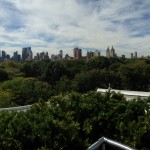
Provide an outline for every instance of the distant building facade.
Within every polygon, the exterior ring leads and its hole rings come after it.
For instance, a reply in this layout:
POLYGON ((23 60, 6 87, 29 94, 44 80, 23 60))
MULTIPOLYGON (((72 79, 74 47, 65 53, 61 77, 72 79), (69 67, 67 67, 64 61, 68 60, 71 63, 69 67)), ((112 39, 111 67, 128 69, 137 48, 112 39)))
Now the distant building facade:
POLYGON ((133 53, 131 53, 131 58, 133 58, 133 53))
POLYGON ((55 61, 60 60, 64 59, 63 58, 63 50, 61 50, 58 52, 60 53, 56 55, 52 54, 51 56, 51 60, 55 61))
POLYGON ((137 52, 134 53, 134 58, 137 58, 137 52))
POLYGON ((77 48, 74 48, 73 52, 74 50, 74 59, 81 59, 82 57, 82 50, 77 48))
POLYGON ((26 48, 22 48, 22 60, 32 60, 33 56, 32 49, 31 51, 31 47, 24 47, 26 48))
POLYGON ((12 61, 13 60, 16 61, 20 61, 21 59, 21 55, 17 53, 19 52, 18 51, 14 52, 12 61))
POLYGON ((92 59, 90 58, 94 57, 94 52, 92 51, 88 52, 90 51, 87 51, 87 59, 92 59))
POLYGON ((124 55, 123 54, 121 58, 125 59, 127 57, 124 55))
POLYGON ((44 53, 46 52, 40 52, 42 53, 37 53, 35 57, 34 55, 34 60, 45 60, 49 59, 48 52, 44 53))
POLYGON ((94 57, 99 57, 101 55, 100 52, 101 51, 95 50, 94 53, 94 57))
POLYGON ((107 48, 106 53, 106 57, 108 58, 112 57, 116 57, 117 56, 115 52, 115 48, 114 50, 113 45, 111 49, 108 48, 110 47, 107 48))
POLYGON ((65 60, 70 60, 74 58, 68 55, 70 54, 66 54, 64 57, 65 60))
POLYGON ((61 50, 59 51, 60 59, 63 59, 63 50, 61 50))
POLYGON ((109 46, 106 51, 106 57, 109 58, 110 56, 110 51, 109 46))
POLYGON ((100 55, 100 51, 96 50, 94 51, 87 51, 87 57, 86 55, 87 59, 89 59, 95 57, 101 56, 100 55))
POLYGON ((6 52, 4 51, 2 51, 2 59, 5 59, 6 57, 6 52))
POLYGON ((137 52, 136 51, 133 53, 131 53, 131 58, 137 58, 138 56, 137 57, 137 52))

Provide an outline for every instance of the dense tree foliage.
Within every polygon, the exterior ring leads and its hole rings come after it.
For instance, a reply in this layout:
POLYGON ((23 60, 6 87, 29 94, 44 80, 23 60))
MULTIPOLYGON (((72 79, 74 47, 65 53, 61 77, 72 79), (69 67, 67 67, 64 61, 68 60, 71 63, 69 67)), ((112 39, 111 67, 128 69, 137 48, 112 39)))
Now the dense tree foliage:
POLYGON ((21 71, 23 71, 24 72, 26 77, 35 77, 43 81, 44 81, 48 82, 52 87, 54 85, 56 81, 57 81, 63 76, 67 74, 67 70, 62 63, 58 62, 54 62, 50 60, 48 62, 48 60, 46 61, 35 62, 33 61, 34 62, 31 61, 27 62, 22 66, 21 71))
POLYGON ((144 100, 139 99, 130 101, 126 101, 123 95, 114 93, 115 94, 106 93, 105 95, 100 93, 90 92, 84 94, 74 93, 74 92, 64 96, 55 96, 49 99, 49 103, 41 102, 32 106, 32 108, 25 112, 0 112, 0 145, 1 149, 8 149, 6 150, 17 149, 27 150, 33 149, 68 150, 72 149, 73 150, 79 149, 84 150, 98 139, 103 136, 116 140, 135 148, 142 150, 149 150, 150 148, 149 142, 150 138, 149 134, 150 132, 149 117, 150 119, 149 103, 150 99, 144 100))
POLYGON ((0 108, 9 107, 13 106, 17 106, 17 105, 14 101, 14 97, 15 99, 13 92, 12 91, 7 89, 8 90, 2 90, 1 88, 0 93, 0 108))
POLYGON ((2 69, 0 69, 0 82, 5 81, 9 79, 8 73, 2 69))
POLYGON ((142 100, 141 99, 137 99, 130 101, 126 101, 123 95, 114 93, 101 94, 89 91, 95 91, 98 87, 107 89, 110 82, 112 88, 120 89, 146 91, 150 91, 150 60, 146 59, 124 59, 114 58, 98 57, 87 60, 71 60, 53 61, 49 60, 43 61, 7 62, 0 63, 0 108, 22 105, 33 104, 32 108, 25 112, 0 112, 0 149, 4 150, 21 149, 25 150, 30 149, 70 150, 70 149, 74 150, 78 149, 83 150, 96 141, 100 137, 105 136, 121 142, 135 148, 143 150, 150 150, 149 140, 150 142, 150 110, 149 106, 150 98, 142 100))
MULTIPOLYGON (((13 102, 18 105, 23 105, 32 104, 36 102, 40 99, 44 99, 42 100, 47 101, 53 94, 52 88, 51 87, 48 83, 39 81, 37 79, 33 78, 15 78, 12 80, 6 81, 0 84, 0 90, 4 92, 9 90, 10 91, 11 91, 13 99, 12 97, 12 100, 13 102)), ((1 98, 2 94, 1 96, 0 94, 0 100, 1 98)))
MULTIPOLYGON (((7 61, 9 62, 5 61, 7 62, 0 63, 0 69, 4 69, 2 70, 5 71, 8 75, 5 74, 5 78, 6 77, 8 76, 10 79, 14 77, 19 77, 24 76, 24 74, 21 70, 22 64, 18 62, 11 62, 7 61)), ((1 73, 0 76, 1 78, 1 73)))
POLYGON ((101 57, 97 57, 87 60, 64 60, 55 62, 49 61, 26 62, 22 65, 22 69, 21 70, 26 76, 27 77, 34 77, 39 79, 40 80, 48 82, 56 91, 56 94, 59 90, 60 91, 59 87, 60 83, 64 85, 66 84, 66 80, 70 85, 70 86, 60 90, 66 92, 68 89, 68 91, 72 90, 80 92, 87 92, 87 91, 96 89, 97 87, 106 88, 107 88, 109 83, 111 83, 111 87, 113 88, 122 89, 134 90, 145 91, 150 91, 150 60, 142 59, 125 59, 111 58, 101 57))
POLYGON ((146 59, 126 59, 112 58, 108 58, 101 56, 103 57, 97 57, 87 60, 69 60, 53 61, 49 60, 37 61, 14 62, 5 62, 0 64, 0 89, 12 91, 15 102, 14 103, 18 105, 31 104, 35 102, 40 98, 47 100, 50 96, 60 94, 65 94, 74 91, 81 93, 85 93, 92 90, 96 90, 98 87, 103 88, 108 88, 109 82, 112 88, 117 89, 133 90, 146 91, 150 91, 150 60, 146 59))

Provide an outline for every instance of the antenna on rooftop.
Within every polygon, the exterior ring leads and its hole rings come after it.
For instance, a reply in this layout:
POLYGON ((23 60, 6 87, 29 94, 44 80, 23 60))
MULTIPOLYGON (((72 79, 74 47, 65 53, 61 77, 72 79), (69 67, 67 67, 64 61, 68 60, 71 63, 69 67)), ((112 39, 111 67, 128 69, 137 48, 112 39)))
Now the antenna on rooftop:
POLYGON ((109 90, 109 93, 111 89, 110 84, 109 82, 108 92, 109 90))

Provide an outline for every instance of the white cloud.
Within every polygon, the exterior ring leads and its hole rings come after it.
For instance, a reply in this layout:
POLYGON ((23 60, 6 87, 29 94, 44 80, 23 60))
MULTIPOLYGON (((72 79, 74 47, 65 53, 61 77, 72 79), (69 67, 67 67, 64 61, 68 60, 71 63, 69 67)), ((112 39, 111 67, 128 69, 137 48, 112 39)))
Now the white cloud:
POLYGON ((76 46, 84 48, 88 48, 99 49, 105 50, 108 45, 116 47, 116 51, 119 55, 124 54, 129 54, 134 51, 138 51, 139 55, 146 54, 150 54, 150 46, 149 42, 150 34, 150 29, 149 25, 150 19, 150 15, 149 10, 150 2, 144 0, 141 2, 138 0, 133 1, 115 0, 72 0, 13 0, 5 0, 0 2, 1 9, 0 10, 0 22, 2 22, 0 26, 0 39, 1 43, 10 43, 8 44, 1 44, 1 49, 15 49, 18 50, 19 48, 21 53, 21 47, 26 46, 31 46, 34 52, 38 51, 47 50, 50 54, 56 53, 61 49, 66 50, 66 53, 72 54, 72 48, 76 46))

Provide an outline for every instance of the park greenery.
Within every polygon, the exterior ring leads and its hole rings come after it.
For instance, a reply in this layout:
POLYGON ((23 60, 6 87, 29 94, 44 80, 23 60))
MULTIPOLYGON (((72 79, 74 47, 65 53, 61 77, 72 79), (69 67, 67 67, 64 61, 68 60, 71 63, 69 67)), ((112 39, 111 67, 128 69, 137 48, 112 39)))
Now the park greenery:
POLYGON ((85 150, 93 143, 103 136, 107 137, 130 146, 137 149, 144 150, 150 150, 150 105, 150 97, 146 99, 137 98, 130 101, 127 101, 123 95, 119 93, 109 93, 104 94, 96 92, 96 88, 108 88, 109 82, 113 89, 118 89, 142 91, 150 91, 150 60, 141 58, 142 59, 129 59, 109 58, 103 57, 97 57, 87 60, 67 60, 53 61, 49 60, 37 61, 11 62, 6 62, 0 63, 0 108, 28 105, 33 104, 30 110, 18 112, 14 111, 10 112, 6 111, 0 111, 0 149, 9 150, 28 150, 38 149, 41 150, 85 150))

